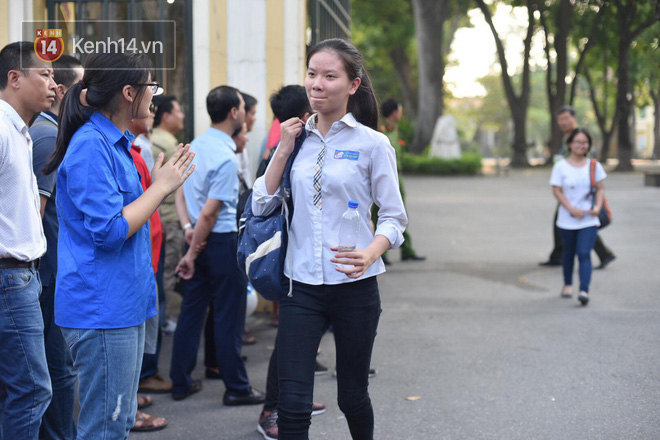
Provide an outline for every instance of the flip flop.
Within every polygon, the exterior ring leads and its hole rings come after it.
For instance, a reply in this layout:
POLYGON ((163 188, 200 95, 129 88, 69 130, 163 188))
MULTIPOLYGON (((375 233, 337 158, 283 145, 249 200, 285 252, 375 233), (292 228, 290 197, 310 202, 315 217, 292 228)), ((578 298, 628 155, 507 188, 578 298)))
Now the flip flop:
POLYGON ((138 432, 145 432, 161 430, 167 427, 167 423, 166 419, 153 416, 143 412, 137 411, 135 420, 135 424, 131 431, 138 432))
POLYGON ((153 401, 152 397, 147 395, 145 396, 138 395, 137 397, 138 401, 138 409, 140 410, 148 407, 152 405, 153 401))

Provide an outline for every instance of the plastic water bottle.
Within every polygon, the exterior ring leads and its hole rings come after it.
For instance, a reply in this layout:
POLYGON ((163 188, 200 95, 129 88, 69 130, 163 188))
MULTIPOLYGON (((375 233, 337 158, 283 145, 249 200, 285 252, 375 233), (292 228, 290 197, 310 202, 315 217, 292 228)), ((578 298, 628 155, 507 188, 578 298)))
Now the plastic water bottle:
MULTIPOLYGON (((338 248, 339 252, 350 252, 355 250, 357 242, 361 219, 357 210, 358 206, 358 201, 348 201, 348 209, 343 213, 340 221, 339 234, 339 241, 338 248)), ((352 265, 339 265, 339 267, 350 268, 355 267, 352 265)))

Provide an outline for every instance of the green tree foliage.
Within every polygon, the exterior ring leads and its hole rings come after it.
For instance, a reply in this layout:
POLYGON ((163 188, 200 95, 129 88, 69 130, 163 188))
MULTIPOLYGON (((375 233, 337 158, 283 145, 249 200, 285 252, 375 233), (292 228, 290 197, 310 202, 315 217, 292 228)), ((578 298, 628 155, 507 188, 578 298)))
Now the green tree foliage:
POLYGON ((660 159, 660 36, 657 29, 651 28, 642 33, 633 46, 632 59, 631 63, 632 69, 632 74, 635 85, 635 99, 638 107, 654 106, 654 136, 653 159, 660 159))
POLYGON ((352 33, 353 41, 363 54, 365 58, 375 90, 381 98, 398 97, 402 102, 410 119, 415 119, 417 107, 417 87, 415 29, 411 6, 409 0, 381 0, 376 2, 371 0, 354 0, 352 4, 352 33))
POLYGON ((511 162, 512 167, 524 167, 529 166, 527 158, 527 138, 526 129, 527 117, 530 95, 530 50, 535 24, 534 13, 536 6, 533 0, 520 1, 516 0, 506 3, 512 5, 526 8, 528 17, 526 34, 524 38, 524 43, 521 84, 516 93, 513 79, 508 70, 509 63, 506 57, 505 48, 501 37, 493 22, 491 8, 482 0, 475 0, 491 30, 495 41, 498 58, 501 69, 501 76, 507 102, 513 123, 512 157, 511 162))

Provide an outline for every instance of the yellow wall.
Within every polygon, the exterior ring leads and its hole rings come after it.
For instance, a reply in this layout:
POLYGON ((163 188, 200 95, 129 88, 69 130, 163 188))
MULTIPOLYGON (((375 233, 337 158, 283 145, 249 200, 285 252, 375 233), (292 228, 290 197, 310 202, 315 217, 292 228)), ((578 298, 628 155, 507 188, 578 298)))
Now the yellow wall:
POLYGON ((33 0, 33 21, 47 21, 48 17, 47 16, 47 9, 46 0, 33 0))
MULTIPOLYGON (((266 68, 267 72, 266 81, 266 89, 267 97, 284 85, 284 25, 285 21, 284 12, 284 0, 270 0, 266 2, 266 68)), ((267 105, 267 121, 271 120, 273 116, 270 105, 267 105)))
POLYGON ((0 49, 10 43, 9 38, 9 0, 0 0, 0 11, 2 11, 2 14, 0 14, 0 49))
POLYGON ((227 83, 227 5, 226 0, 210 0, 209 5, 209 38, 210 66, 210 87, 213 88, 227 83))

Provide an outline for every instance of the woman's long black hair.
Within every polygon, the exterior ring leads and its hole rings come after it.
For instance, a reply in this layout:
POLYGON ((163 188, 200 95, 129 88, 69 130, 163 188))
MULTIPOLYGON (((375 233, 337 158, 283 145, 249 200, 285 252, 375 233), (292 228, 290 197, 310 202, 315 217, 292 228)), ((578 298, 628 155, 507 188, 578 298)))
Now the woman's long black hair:
MULTIPOLYGON (((49 174, 57 169, 63 160, 74 133, 86 122, 95 110, 102 110, 113 114, 117 109, 117 98, 126 84, 135 86, 146 83, 152 70, 152 63, 146 55, 140 54, 101 53, 91 55, 84 67, 85 71, 82 81, 71 86, 64 97, 59 114, 59 127, 55 150, 50 161, 43 170, 44 174, 49 174), (87 106, 83 106, 80 100, 82 89, 87 89, 86 96, 87 106)), ((146 89, 144 85, 139 91, 133 103, 133 112, 136 113, 146 89)))
POLYGON ((362 80, 357 92, 349 97, 347 110, 352 113, 357 121, 366 126, 376 130, 378 125, 378 105, 376 96, 366 69, 363 64, 363 56, 355 46, 345 40, 337 38, 322 41, 313 47, 307 55, 306 66, 309 67, 309 62, 313 55, 321 51, 329 51, 338 54, 343 60, 345 69, 351 81, 358 77, 362 80))

